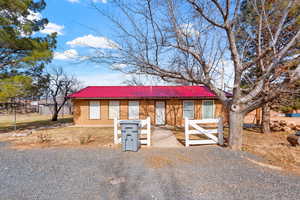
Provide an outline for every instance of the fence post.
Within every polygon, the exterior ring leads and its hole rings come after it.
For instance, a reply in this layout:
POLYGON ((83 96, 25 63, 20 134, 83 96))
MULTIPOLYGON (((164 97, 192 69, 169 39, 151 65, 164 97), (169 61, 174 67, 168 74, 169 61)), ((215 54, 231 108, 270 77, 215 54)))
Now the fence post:
POLYGON ((114 144, 118 144, 119 143, 118 138, 118 122, 117 118, 114 118, 114 144))
POLYGON ((151 146, 151 122, 150 117, 147 117, 146 121, 147 133, 147 146, 151 146))
POLYGON ((185 146, 188 147, 189 145, 189 122, 187 117, 185 117, 185 146))
POLYGON ((220 145, 224 145, 224 141, 223 130, 223 118, 221 117, 219 118, 218 127, 218 144, 220 145))

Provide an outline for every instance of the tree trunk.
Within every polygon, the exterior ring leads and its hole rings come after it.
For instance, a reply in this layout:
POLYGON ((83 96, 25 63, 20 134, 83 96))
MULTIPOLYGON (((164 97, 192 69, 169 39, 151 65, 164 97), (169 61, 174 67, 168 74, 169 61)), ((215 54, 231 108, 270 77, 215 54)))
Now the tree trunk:
POLYGON ((52 114, 52 119, 50 120, 54 121, 57 121, 58 119, 58 115, 57 111, 54 111, 53 116, 52 114))
POLYGON ((270 107, 268 103, 264 105, 263 104, 262 111, 262 133, 267 134, 271 133, 270 126, 270 107))
POLYGON ((244 117, 243 113, 231 111, 229 113, 229 147, 234 150, 241 150, 242 146, 242 139, 243 123, 244 117))
POLYGON ((261 125, 261 108, 258 108, 255 110, 256 114, 255 118, 256 120, 256 125, 259 125, 257 126, 261 125))
POLYGON ((53 121, 57 121, 58 119, 58 107, 57 103, 54 103, 53 111, 52 120, 53 121))

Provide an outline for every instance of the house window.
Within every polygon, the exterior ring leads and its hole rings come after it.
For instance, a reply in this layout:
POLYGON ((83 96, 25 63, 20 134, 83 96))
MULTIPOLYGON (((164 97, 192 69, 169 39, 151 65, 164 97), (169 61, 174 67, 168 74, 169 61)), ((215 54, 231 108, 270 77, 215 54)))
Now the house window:
POLYGON ((203 100, 202 103, 202 119, 207 119, 214 118, 214 100, 203 100))
POLYGON ((100 102, 98 101, 90 101, 89 104, 89 119, 100 119, 100 102))
POLYGON ((129 103, 128 107, 129 105, 128 109, 129 107, 128 112, 128 117, 130 120, 135 119, 139 119, 139 102, 137 101, 129 101, 129 103))
POLYGON ((194 101, 190 100, 185 100, 187 101, 183 101, 183 113, 184 117, 188 118, 189 119, 194 119, 194 101))
POLYGON ((119 119, 119 101, 109 101, 109 119, 115 119, 115 118, 119 119))

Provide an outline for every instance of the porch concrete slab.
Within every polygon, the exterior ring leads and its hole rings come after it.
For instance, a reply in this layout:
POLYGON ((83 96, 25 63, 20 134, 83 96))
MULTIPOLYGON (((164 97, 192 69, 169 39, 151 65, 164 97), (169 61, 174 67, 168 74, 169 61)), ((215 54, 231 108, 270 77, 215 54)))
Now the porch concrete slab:
POLYGON ((172 131, 159 127, 155 127, 152 133, 152 146, 155 147, 164 147, 168 148, 175 147, 182 147, 184 146, 180 143, 178 141, 175 136, 172 132, 172 131))

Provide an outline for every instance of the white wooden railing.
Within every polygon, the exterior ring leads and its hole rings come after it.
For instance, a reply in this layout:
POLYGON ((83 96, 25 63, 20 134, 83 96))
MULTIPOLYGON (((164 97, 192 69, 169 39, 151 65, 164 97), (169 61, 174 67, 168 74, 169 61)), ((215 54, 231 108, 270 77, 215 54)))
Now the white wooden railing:
POLYGON ((187 146, 199 144, 218 144, 222 145, 224 144, 223 133, 223 122, 222 118, 210 119, 194 120, 190 120, 187 118, 185 118, 185 146, 187 146), (216 124, 217 129, 206 129, 202 128, 199 124, 216 124), (196 140, 194 139, 190 139, 190 135, 204 135, 209 139, 200 139, 196 140), (190 129, 191 126, 194 129, 190 129))
MULTIPOLYGON (((147 119, 143 120, 138 120, 141 124, 141 130, 140 132, 141 136, 146 136, 146 139, 142 138, 140 140, 141 144, 146 144, 147 146, 151 146, 151 121, 149 116, 147 119)), ((119 122, 124 120, 122 120, 114 119, 114 143, 116 144, 120 144, 121 142, 121 133, 120 126, 119 122)))

